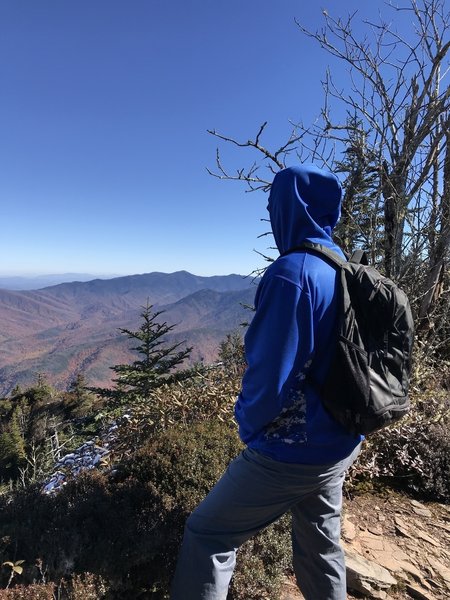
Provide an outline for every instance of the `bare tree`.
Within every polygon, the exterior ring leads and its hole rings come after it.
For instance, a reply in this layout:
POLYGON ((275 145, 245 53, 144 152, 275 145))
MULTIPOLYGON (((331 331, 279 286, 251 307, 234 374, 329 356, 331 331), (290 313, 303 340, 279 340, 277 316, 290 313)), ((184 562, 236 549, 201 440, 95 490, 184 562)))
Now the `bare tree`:
POLYGON ((297 146, 301 141, 303 134, 297 135, 295 128, 292 134, 286 142, 275 151, 270 151, 261 144, 261 137, 268 123, 266 121, 261 126, 255 137, 244 142, 241 142, 233 138, 222 135, 215 130, 208 130, 209 133, 221 140, 229 143, 241 148, 253 148, 264 156, 269 174, 269 180, 260 174, 259 165, 255 162, 247 168, 238 168, 235 173, 231 173, 224 168, 221 159, 219 149, 216 152, 216 170, 214 171, 207 169, 209 174, 220 179, 242 181, 246 183, 250 191, 262 190, 267 191, 270 189, 272 178, 277 171, 287 166, 286 160, 289 155, 297 150, 297 146))
POLYGON ((395 16, 412 16, 411 30, 401 36, 387 21, 364 22, 366 34, 361 38, 355 35, 357 12, 344 19, 332 17, 327 11, 323 11, 324 26, 318 31, 310 31, 297 21, 301 33, 319 45, 326 53, 347 66, 348 81, 335 81, 331 68, 326 72, 323 83, 324 97, 323 107, 317 120, 309 126, 293 124, 290 138, 275 151, 264 147, 262 139, 267 123, 263 123, 254 139, 243 141, 211 131, 221 142, 254 149, 260 157, 249 167, 227 171, 217 150, 215 171, 209 171, 216 177, 245 182, 250 190, 269 189, 273 173, 294 161, 313 161, 342 173, 344 189, 343 214, 339 238, 349 250, 356 244, 369 248, 373 263, 377 263, 387 275, 401 282, 410 294, 416 313, 419 332, 429 332, 435 322, 432 315, 448 291, 443 284, 448 267, 450 244, 450 168, 449 164, 450 96, 448 58, 450 51, 450 15, 445 0, 408 0, 405 7, 389 6, 395 16))

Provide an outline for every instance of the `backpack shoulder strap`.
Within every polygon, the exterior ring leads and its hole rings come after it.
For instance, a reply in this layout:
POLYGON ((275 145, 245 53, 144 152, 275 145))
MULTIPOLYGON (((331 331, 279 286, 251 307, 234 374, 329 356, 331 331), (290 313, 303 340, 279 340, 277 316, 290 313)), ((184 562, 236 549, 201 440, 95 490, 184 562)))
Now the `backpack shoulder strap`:
POLYGON ((336 266, 340 267, 346 262, 340 255, 323 245, 318 243, 306 241, 300 245, 296 247, 290 249, 282 254, 281 257, 294 252, 302 250, 309 250, 319 255, 323 258, 327 259, 336 266))
MULTIPOLYGON (((303 250, 309 250, 329 259, 334 265, 341 266, 347 262, 342 257, 332 250, 322 244, 306 241, 300 245, 290 249, 282 254, 281 256, 283 256, 296 251, 303 250)), ((364 250, 359 249, 354 251, 352 255, 346 255, 349 262, 366 266, 368 266, 369 262, 367 252, 364 250)))

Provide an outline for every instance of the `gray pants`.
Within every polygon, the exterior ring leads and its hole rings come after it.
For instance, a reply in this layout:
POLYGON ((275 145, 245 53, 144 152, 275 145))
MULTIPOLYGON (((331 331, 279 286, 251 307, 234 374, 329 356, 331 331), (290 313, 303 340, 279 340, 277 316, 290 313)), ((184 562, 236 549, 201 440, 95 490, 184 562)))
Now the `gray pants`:
POLYGON ((285 463, 273 460, 247 448, 232 462, 220 480, 187 520, 183 541, 171 590, 171 600, 226 600, 229 585, 235 566, 237 549, 248 539, 290 510, 292 514, 293 565, 298 585, 307 600, 346 600, 346 584, 344 556, 340 543, 340 517, 342 505, 342 486, 346 470, 353 462, 360 450, 359 445, 349 457, 336 463, 324 465, 305 465, 285 463))

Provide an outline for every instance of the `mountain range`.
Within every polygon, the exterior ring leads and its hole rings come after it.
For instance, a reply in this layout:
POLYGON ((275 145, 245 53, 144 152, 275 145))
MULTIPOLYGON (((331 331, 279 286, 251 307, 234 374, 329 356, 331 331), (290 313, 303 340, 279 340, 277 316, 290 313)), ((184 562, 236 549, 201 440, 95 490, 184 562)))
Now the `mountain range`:
POLYGON ((239 328, 241 323, 250 320, 252 314, 246 306, 253 304, 256 282, 239 275, 203 277, 181 271, 169 274, 157 272, 146 274, 86 281, 68 282, 35 290, 12 290, 0 289, 0 394, 6 395, 18 384, 26 386, 34 382, 38 373, 45 375, 49 383, 63 390, 81 372, 89 385, 109 386, 112 373, 110 366, 130 362, 136 357, 130 349, 130 340, 119 332, 119 328, 138 329, 141 323, 140 313, 148 301, 155 311, 164 311, 160 318, 175 327, 170 335, 171 340, 182 341, 194 348, 191 357, 192 361, 204 360, 208 364, 216 359, 220 342, 231 332, 239 328))
MULTIPOLYGON (((55 285, 66 282, 81 281, 88 281, 96 278, 95 275, 83 273, 65 273, 63 274, 52 274, 29 276, 16 276, 0 275, 0 289, 19 290, 33 290, 55 285)), ((117 275, 112 275, 104 277, 107 278, 117 277, 117 275)), ((99 275, 96 276, 104 278, 99 275)))

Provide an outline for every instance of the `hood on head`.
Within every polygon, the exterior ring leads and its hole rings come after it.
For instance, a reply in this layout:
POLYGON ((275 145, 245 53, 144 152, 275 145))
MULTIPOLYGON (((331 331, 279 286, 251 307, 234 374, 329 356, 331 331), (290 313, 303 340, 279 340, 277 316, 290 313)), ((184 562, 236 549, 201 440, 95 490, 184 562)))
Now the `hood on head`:
POLYGON ((328 246, 331 242, 331 233, 340 216, 342 189, 337 177, 331 172, 321 169, 312 164, 305 164, 287 168, 277 173, 272 183, 268 205, 272 230, 278 250, 282 253, 299 245, 306 240, 321 243, 328 246))

